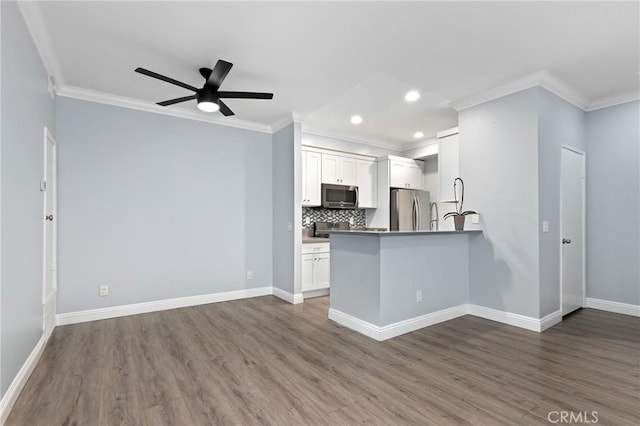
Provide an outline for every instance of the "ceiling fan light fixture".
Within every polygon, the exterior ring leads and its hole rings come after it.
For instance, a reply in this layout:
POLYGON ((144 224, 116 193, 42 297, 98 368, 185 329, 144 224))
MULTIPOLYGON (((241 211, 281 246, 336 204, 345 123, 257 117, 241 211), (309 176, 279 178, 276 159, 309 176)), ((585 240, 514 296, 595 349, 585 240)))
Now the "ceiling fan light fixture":
POLYGON ((352 124, 353 124, 357 125, 362 123, 363 121, 363 120, 362 116, 358 115, 353 115, 350 120, 352 124))
POLYGON ((206 101, 199 101, 197 105, 198 109, 205 112, 215 112, 219 110, 220 108, 218 104, 214 102, 206 101))
POLYGON ((408 102, 413 102, 417 101, 420 97, 420 96, 419 92, 415 91, 411 91, 407 92, 404 99, 408 102))

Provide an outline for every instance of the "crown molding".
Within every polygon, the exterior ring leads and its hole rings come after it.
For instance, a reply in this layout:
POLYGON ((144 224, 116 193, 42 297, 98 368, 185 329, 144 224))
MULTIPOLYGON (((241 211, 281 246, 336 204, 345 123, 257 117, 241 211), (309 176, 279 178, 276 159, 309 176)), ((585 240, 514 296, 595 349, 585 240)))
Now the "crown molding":
POLYGON ((17 4, 43 64, 49 76, 52 77, 56 86, 64 86, 65 82, 60 65, 57 59, 51 36, 46 26, 39 3, 35 1, 24 1, 20 0, 17 4))
POLYGON ((459 111, 515 93, 534 87, 538 86, 542 87, 561 98, 587 112, 589 105, 589 101, 573 88, 547 71, 543 70, 514 81, 474 95, 452 102, 452 107, 459 111))
POLYGON ((598 99, 590 103, 587 111, 592 111, 625 103, 640 100, 640 93, 637 91, 631 91, 633 92, 628 92, 598 99))
POLYGON ((72 86, 56 86, 56 93, 60 96, 116 106, 172 116, 187 119, 211 123, 231 127, 267 133, 272 133, 270 126, 265 124, 242 120, 234 118, 224 118, 206 115, 197 111, 182 110, 163 107, 149 102, 140 100, 72 86))
POLYGON ((364 138, 360 138, 333 133, 322 130, 308 128, 303 124, 302 133, 312 135, 340 140, 350 142, 362 144, 380 148, 390 149, 394 151, 402 151, 402 144, 396 144, 389 142, 380 140, 364 138))

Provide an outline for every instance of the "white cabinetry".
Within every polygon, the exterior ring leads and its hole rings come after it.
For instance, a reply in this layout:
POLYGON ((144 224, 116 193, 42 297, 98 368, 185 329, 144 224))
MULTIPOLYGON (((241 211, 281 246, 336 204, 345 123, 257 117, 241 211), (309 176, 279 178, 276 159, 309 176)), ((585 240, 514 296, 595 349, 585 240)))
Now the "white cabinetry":
POLYGON ((310 244, 303 244, 302 251, 302 292, 330 288, 330 260, 329 243, 312 243, 310 244))
POLYGON ((458 133, 445 136, 439 139, 438 156, 439 184, 439 202, 455 200, 453 185, 455 178, 459 177, 459 142, 458 133))
POLYGON ((322 171, 321 182, 329 184, 354 185, 356 184, 356 161, 354 158, 336 155, 322 154, 322 171))
POLYGON ((358 159, 356 162, 356 185, 358 186, 359 194, 359 208, 376 208, 377 204, 377 166, 375 161, 358 159))
POLYGON ((308 207, 321 206, 321 154, 317 152, 303 150, 302 153, 303 157, 302 166, 302 206, 308 207))
POLYGON ((423 176, 423 161, 400 158, 394 158, 389 160, 389 171, 390 175, 389 180, 389 186, 393 188, 423 189, 423 184, 422 180, 423 176))

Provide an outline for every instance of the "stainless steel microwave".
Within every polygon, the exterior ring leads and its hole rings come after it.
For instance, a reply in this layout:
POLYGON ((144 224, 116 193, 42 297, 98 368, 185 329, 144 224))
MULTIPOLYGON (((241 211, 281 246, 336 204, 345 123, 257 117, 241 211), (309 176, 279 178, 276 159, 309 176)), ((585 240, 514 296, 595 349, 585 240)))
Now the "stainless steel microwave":
POLYGON ((325 208, 354 209, 358 207, 358 188, 357 186, 322 184, 321 188, 322 190, 322 206, 325 208))

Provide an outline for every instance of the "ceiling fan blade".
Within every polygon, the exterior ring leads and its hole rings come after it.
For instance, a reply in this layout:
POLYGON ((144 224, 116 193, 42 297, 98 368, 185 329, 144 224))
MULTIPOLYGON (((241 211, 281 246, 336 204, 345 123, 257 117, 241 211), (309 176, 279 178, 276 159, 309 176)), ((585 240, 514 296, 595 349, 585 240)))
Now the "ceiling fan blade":
POLYGON ((273 93, 249 92, 224 91, 219 91, 218 94, 219 98, 231 98, 254 99, 273 99, 273 93))
POLYGON ((196 99, 198 95, 190 95, 192 96, 187 96, 179 98, 177 98, 157 103, 157 105, 166 106, 172 105, 178 103, 196 99))
POLYGON ((209 76, 207 80, 207 84, 213 85, 217 88, 220 86, 226 77, 233 65, 232 63, 227 62, 223 60, 218 60, 215 66, 209 76))
POLYGON ((199 90, 192 86, 173 79, 145 69, 138 66, 134 71, 148 76, 154 78, 176 85, 195 92, 199 90))
POLYGON ((235 115, 234 114, 234 113, 222 100, 218 100, 218 102, 217 102, 220 108, 220 112, 225 116, 235 115))
POLYGON ((206 80, 208 79, 212 72, 213 71, 209 68, 208 68, 202 67, 204 68, 200 68, 199 71, 202 77, 206 80))

